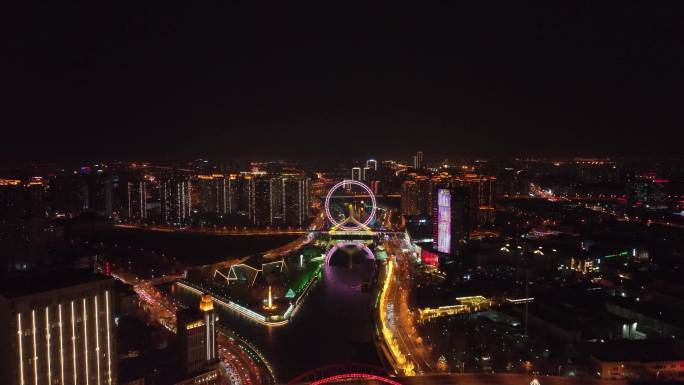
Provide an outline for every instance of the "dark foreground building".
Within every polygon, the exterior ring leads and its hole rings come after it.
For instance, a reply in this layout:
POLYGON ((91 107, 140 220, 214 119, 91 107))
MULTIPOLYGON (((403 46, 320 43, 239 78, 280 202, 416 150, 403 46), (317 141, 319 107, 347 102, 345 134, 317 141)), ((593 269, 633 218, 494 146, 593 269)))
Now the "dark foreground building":
POLYGON ((185 309, 177 313, 177 327, 180 346, 180 354, 181 378, 175 385, 195 384, 210 385, 219 383, 219 379, 217 367, 218 361, 216 334, 216 318, 211 297, 204 294, 200 303, 199 310, 193 309, 185 309))
POLYGON ((0 381, 3 385, 64 384, 90 384, 117 385, 117 359, 114 326, 114 303, 113 280, 87 271, 55 272, 43 275, 19 275, 0 279, 0 356, 1 363, 0 381))

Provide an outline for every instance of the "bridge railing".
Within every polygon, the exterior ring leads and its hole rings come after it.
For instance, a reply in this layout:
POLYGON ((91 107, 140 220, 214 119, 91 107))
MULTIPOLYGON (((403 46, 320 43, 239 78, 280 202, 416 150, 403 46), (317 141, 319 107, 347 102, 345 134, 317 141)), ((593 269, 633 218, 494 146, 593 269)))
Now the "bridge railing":
POLYGON ((352 373, 363 374, 369 376, 380 376, 384 377, 388 376, 387 371, 382 367, 358 363, 350 363, 346 364, 337 364, 329 365, 311 370, 300 375, 289 381, 286 385, 307 384, 333 377, 352 373))

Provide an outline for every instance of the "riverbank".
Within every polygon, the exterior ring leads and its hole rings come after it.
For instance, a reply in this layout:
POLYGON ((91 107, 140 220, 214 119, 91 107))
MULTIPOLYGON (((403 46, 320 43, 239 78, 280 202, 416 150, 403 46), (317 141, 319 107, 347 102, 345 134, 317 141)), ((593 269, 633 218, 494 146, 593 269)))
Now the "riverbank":
POLYGON ((106 245, 113 252, 118 251, 127 255, 138 254, 162 256, 166 259, 171 259, 192 266, 207 265, 234 258, 263 253, 282 247, 296 240, 302 235, 242 235, 220 236, 211 234, 179 231, 175 232, 164 232, 122 228, 116 228, 109 230, 101 231, 94 234, 92 241, 106 245))

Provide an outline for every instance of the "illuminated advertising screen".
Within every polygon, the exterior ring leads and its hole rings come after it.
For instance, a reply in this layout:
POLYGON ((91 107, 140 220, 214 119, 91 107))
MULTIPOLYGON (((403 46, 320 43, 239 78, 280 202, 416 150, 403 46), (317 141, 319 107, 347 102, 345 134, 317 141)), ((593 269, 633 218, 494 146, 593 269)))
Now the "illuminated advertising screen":
POLYGON ((451 252, 451 191, 447 189, 439 189, 437 194, 438 212, 438 217, 437 250, 440 252, 450 254, 451 252))
POLYGON ((421 259, 424 264, 436 267, 440 266, 439 265, 439 259, 437 254, 428 251, 423 249, 422 251, 421 249, 421 259))

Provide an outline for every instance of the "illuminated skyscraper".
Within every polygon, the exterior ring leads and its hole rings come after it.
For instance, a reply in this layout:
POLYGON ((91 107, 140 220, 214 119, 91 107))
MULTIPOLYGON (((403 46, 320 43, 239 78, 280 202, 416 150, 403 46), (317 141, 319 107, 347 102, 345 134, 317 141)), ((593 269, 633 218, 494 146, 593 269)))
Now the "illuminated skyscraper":
POLYGON ((126 193, 123 211, 124 216, 130 219, 138 220, 147 218, 147 193, 146 188, 147 183, 143 180, 138 180, 136 181, 130 181, 126 182, 126 193))
POLYGON ((235 181, 237 186, 236 187, 237 193, 236 197, 237 201, 236 205, 237 209, 237 213, 240 213, 246 216, 251 220, 251 188, 252 186, 251 181, 254 176, 248 172, 243 172, 238 176, 237 176, 235 181))
POLYGON ((401 192, 401 209, 402 215, 414 215, 418 214, 418 190, 417 185, 415 181, 406 181, 402 183, 401 192))
POLYGON ((236 174, 229 175, 227 180, 226 195, 226 210, 228 214, 237 214, 239 209, 240 195, 240 188, 241 182, 236 174))
POLYGON ((114 305, 113 280, 87 272, 79 271, 30 278, 26 277, 3 279, 0 283, 0 325, 3 331, 0 335, 0 355, 2 362, 0 373, 0 383, 10 385, 24 385, 47 384, 55 385, 88 384, 117 385, 117 357, 114 324, 114 305))
POLYGON ((362 172, 360 167, 353 167, 352 170, 352 180, 361 181, 362 177, 362 172))
POLYGON ((191 192, 190 179, 186 177, 178 176, 162 180, 160 184, 160 199, 162 220, 166 223, 176 225, 184 224, 190 221, 191 207, 191 192))
POLYGON ((436 198, 434 202, 433 216, 432 220, 433 224, 433 233, 434 247, 438 252, 454 256, 460 253, 460 243, 467 238, 470 230, 468 226, 469 194, 468 190, 461 187, 455 187, 448 184, 436 187, 436 198))
POLYGON ((276 226, 280 225, 295 226, 301 226, 308 220, 310 201, 310 179, 299 175, 291 174, 283 174, 282 176, 270 177, 263 176, 251 177, 249 181, 249 195, 250 199, 249 210, 249 216, 251 223, 257 226, 276 226))
POLYGON ((418 169, 422 168, 423 166, 423 152, 421 151, 417 151, 416 155, 413 156, 413 168, 418 169))
POLYGON ((297 176, 283 176, 283 220, 286 225, 300 227, 304 225, 309 216, 309 209, 311 204, 310 199, 310 179, 305 177, 297 176))
POLYGON ((27 206, 26 209, 31 215, 38 216, 45 216, 45 191, 46 181, 44 181, 42 177, 32 177, 26 184, 27 198, 26 202, 27 206))
POLYGON ((378 169, 378 163, 376 159, 368 159, 366 162, 366 167, 375 171, 379 170, 378 169))
POLYGON ((207 385, 218 384, 218 374, 216 365, 218 361, 218 350, 216 338, 217 334, 216 326, 217 316, 214 310, 211 295, 203 295, 199 305, 199 309, 185 309, 177 313, 177 328, 180 345, 181 380, 175 384, 198 384, 207 385))
POLYGON ((271 178, 263 176, 254 176, 249 179, 249 219, 252 224, 261 227, 271 225, 271 196, 270 192, 271 182, 271 178))
POLYGON ((280 177, 274 177, 270 179, 269 192, 269 197, 270 217, 269 224, 274 225, 282 223, 284 218, 283 209, 284 211, 284 178, 280 177))
POLYGON ((51 211, 55 213, 75 216, 79 215, 88 205, 87 199, 88 191, 85 181, 79 176, 64 172, 54 176, 50 176, 48 180, 48 206, 51 211))
POLYGON ((369 186, 371 190, 375 194, 379 194, 380 192, 381 186, 381 182, 377 180, 371 180, 369 186))
POLYGON ((227 180, 223 174, 213 174, 209 175, 197 175, 197 183, 199 198, 199 205, 203 212, 221 215, 228 213, 229 197, 229 192, 227 180))
POLYGON ((22 202, 23 186, 20 179, 0 179, 0 217, 7 218, 11 216, 9 215, 17 216, 21 214, 23 210, 23 206, 19 203, 22 202))
POLYGON ((89 211, 94 212, 100 215, 108 218, 112 216, 113 202, 113 196, 112 181, 109 175, 101 174, 94 174, 92 175, 88 175, 86 180, 87 192, 87 200, 84 201, 86 204, 89 211))
POLYGON ((217 361, 216 328, 215 329, 216 316, 213 307, 211 296, 207 295, 203 295, 199 307, 199 312, 195 309, 185 309, 177 313, 177 324, 178 336, 180 340, 181 368, 184 374, 189 375, 205 370, 210 365, 217 361))
POLYGON ((464 187, 468 189, 469 197, 469 210, 468 226, 471 230, 482 229, 488 229, 494 227, 495 213, 493 202, 493 198, 492 194, 496 180, 494 177, 466 175, 463 182, 464 187))
POLYGON ((421 215, 432 216, 433 206, 433 181, 426 177, 417 177, 415 181, 412 180, 406 181, 402 184, 401 197, 401 201, 402 215, 421 215))
POLYGON ((417 197, 418 201, 417 204, 417 208, 418 214, 429 216, 432 216, 433 206, 433 202, 434 184, 432 180, 426 177, 416 177, 417 189, 417 197))
POLYGON ((364 167, 362 171, 362 180, 367 182, 371 177, 373 173, 373 171, 372 169, 368 167, 364 167))

